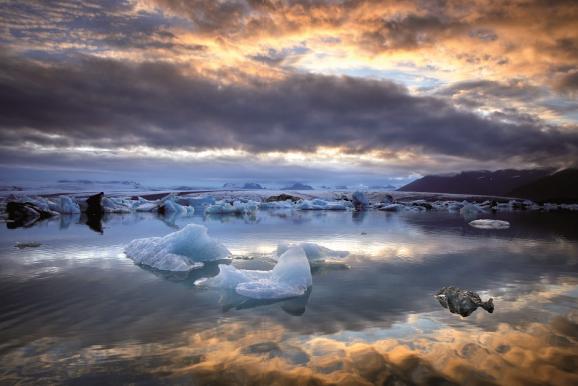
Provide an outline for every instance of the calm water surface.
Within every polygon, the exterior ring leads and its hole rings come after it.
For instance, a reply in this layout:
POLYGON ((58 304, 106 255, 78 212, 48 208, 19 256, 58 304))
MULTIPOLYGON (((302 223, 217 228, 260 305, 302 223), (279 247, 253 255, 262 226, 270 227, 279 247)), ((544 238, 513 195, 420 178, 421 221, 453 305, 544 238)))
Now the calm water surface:
POLYGON ((494 217, 512 222, 511 230, 476 230, 456 213, 290 212, 261 212, 249 217, 218 217, 160 218, 150 214, 112 215, 104 219, 102 235, 90 229, 80 217, 65 217, 25 229, 0 230, 0 384, 123 384, 416 384, 519 385, 542 384, 565 385, 578 384, 578 215, 567 213, 499 213, 494 217), (194 287, 194 280, 219 273, 214 264, 189 274, 164 274, 137 267, 121 251, 131 239, 165 235, 191 222, 206 225, 210 235, 222 241, 237 257, 233 262, 237 267, 263 269, 273 267, 270 257, 279 242, 308 241, 351 253, 344 261, 349 266, 320 266, 313 269, 313 288, 305 296, 279 302, 256 302, 222 290, 194 287), (432 294, 448 284, 477 291, 483 298, 494 297, 495 310, 492 315, 480 308, 465 319, 441 307, 432 294), (18 249, 16 242, 39 242, 41 246, 18 249))

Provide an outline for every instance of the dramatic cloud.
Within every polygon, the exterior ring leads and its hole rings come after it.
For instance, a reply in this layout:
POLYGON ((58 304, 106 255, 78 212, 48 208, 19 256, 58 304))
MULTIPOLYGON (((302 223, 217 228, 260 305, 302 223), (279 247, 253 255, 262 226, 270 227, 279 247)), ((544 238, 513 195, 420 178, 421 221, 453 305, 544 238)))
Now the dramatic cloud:
POLYGON ((0 141, 3 165, 18 165, 20 152, 58 164, 71 157, 83 158, 83 154, 102 155, 94 161, 104 163, 105 154, 130 160, 139 148, 141 158, 159 159, 172 152, 192 161, 199 152, 214 152, 215 161, 224 154, 235 154, 235 162, 288 164, 299 167, 343 165, 366 172, 401 175, 465 168, 562 166, 575 165, 578 148, 578 103, 576 99, 576 48, 578 7, 571 1, 550 2, 522 0, 505 3, 486 0, 466 4, 459 1, 402 1, 390 4, 377 1, 233 1, 229 2, 153 0, 60 2, 8 1, 1 8, 0 41, 3 45, 0 66, 0 141))
POLYGON ((404 88, 391 82, 318 75, 293 75, 280 81, 262 82, 255 80, 249 86, 221 85, 197 76, 185 76, 173 65, 161 63, 123 64, 116 61, 96 59, 80 59, 74 66, 55 64, 49 66, 23 62, 4 57, 1 66, 3 74, 0 102, 3 145, 16 145, 23 140, 42 145, 62 146, 131 146, 142 145, 165 148, 190 147, 195 149, 212 148, 244 149, 253 152, 278 151, 313 151, 319 147, 343 147, 346 151, 359 152, 382 149, 422 149, 426 152, 483 159, 489 156, 500 159, 518 157, 531 161, 555 157, 560 160, 574 155, 578 145, 578 134, 565 132, 538 122, 511 123, 485 118, 455 109, 452 105, 438 98, 413 96, 404 88))

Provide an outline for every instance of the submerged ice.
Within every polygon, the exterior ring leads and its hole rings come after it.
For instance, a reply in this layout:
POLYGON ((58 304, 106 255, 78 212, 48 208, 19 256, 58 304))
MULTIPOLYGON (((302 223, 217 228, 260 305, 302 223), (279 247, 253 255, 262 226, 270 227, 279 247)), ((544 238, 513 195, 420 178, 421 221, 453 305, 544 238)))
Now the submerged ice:
POLYGON ((202 280, 199 284, 217 288, 232 289, 240 295, 255 299, 280 299, 294 297, 303 295, 312 284, 311 269, 305 252, 301 246, 289 247, 278 259, 277 263, 273 269, 269 271, 248 270, 238 269, 230 265, 219 265, 220 273, 213 278, 202 280))
POLYGON ((469 222, 470 226, 481 229, 506 229, 510 227, 510 223, 508 221, 488 219, 480 219, 469 222))
POLYGON ((207 228, 201 225, 190 224, 180 230, 163 237, 155 237, 133 240, 125 249, 125 254, 137 264, 144 265, 155 269, 169 271, 186 271, 203 266, 203 262, 224 259, 230 256, 229 250, 222 244, 208 236, 207 232, 207 228))

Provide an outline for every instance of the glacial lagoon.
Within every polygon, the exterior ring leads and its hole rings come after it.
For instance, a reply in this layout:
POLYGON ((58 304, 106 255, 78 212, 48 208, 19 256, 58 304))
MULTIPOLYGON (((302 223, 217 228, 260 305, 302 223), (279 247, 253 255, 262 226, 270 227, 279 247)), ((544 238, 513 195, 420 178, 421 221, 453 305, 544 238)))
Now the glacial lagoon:
POLYGON ((283 210, 258 212, 242 216, 217 215, 164 217, 149 213, 109 214, 97 225, 78 215, 48 219, 28 228, 9 229, 4 223, 0 235, 0 384, 120 384, 419 384, 517 385, 538 384, 567 385, 578 383, 578 214, 563 212, 500 212, 484 216, 510 222, 508 229, 475 229, 457 212, 314 212, 283 210), (206 225, 210 236, 224 244, 233 254, 232 265, 241 269, 269 270, 276 264, 272 257, 280 243, 313 243, 349 254, 336 262, 312 265, 312 286, 301 296, 283 300, 259 300, 242 297, 233 291, 195 285, 199 280, 219 274, 219 265, 210 263, 189 272, 162 272, 135 265, 122 251, 134 239, 167 235, 191 223, 206 225), (450 313, 433 297, 439 289, 449 285, 476 291, 483 300, 493 298, 495 309, 491 314, 480 308, 467 317, 450 313))

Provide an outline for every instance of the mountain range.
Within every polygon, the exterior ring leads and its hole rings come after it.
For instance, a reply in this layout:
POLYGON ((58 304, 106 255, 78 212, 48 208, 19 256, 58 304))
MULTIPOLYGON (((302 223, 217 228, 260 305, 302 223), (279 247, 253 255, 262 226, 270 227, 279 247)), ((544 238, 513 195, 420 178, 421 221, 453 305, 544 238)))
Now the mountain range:
POLYGON ((398 189, 400 191, 443 193, 468 194, 500 196, 504 196, 530 199, 538 201, 567 202, 578 202, 578 169, 572 168, 558 171, 551 169, 529 169, 525 170, 507 169, 492 171, 463 171, 459 173, 450 175, 427 175, 398 189))

